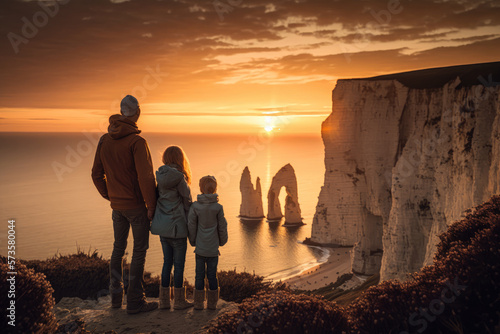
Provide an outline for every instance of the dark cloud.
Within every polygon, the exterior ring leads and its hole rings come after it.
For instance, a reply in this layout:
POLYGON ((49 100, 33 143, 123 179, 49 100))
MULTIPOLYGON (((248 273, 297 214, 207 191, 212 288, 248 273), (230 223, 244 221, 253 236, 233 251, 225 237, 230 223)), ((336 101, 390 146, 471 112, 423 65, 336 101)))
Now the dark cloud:
POLYGON ((334 1, 316 0, 240 1, 239 5, 223 0, 226 12, 214 7, 214 0, 134 0, 118 3, 102 0, 71 0, 67 4, 49 8, 55 14, 50 18, 36 1, 3 0, 0 4, 0 33, 3 37, 0 46, 0 62, 2 66, 2 78, 0 82, 0 107, 60 107, 107 108, 126 92, 145 90, 144 101, 152 102, 190 98, 201 99, 221 90, 217 83, 254 71, 252 82, 262 83, 273 78, 278 82, 289 77, 300 82, 302 76, 314 80, 331 80, 324 78, 377 74, 402 70, 467 62, 491 61, 498 49, 495 33, 478 32, 477 36, 455 36, 464 29, 494 28, 500 26, 500 2, 463 0, 450 1, 430 0, 413 1, 401 0, 398 6, 390 7, 388 0, 334 1), (443 40, 455 42, 456 47, 430 49, 411 54, 407 49, 381 47, 384 51, 362 48, 359 44, 375 45, 394 42, 437 42, 443 40), (242 57, 252 53, 252 59, 223 63, 221 56, 242 57), (332 46, 331 55, 314 57, 315 50, 332 46), (284 42, 285 38, 307 38, 299 45, 290 45, 284 42), (22 33, 26 24, 38 23, 29 37, 22 33), (162 74, 152 79, 150 69, 158 69, 162 74), (353 45, 344 49, 335 49, 337 43, 353 45), (16 38, 24 38, 17 46, 9 41, 16 38), (150 90, 145 86, 158 88, 150 90))
POLYGON ((256 60, 246 63, 234 68, 231 74, 224 70, 226 76, 237 75, 243 70, 250 68, 272 68, 282 77, 329 73, 342 78, 366 77, 403 71, 434 67, 458 65, 472 63, 476 63, 478 54, 483 55, 484 62, 497 61, 500 50, 500 38, 496 38, 455 47, 440 47, 412 54, 406 54, 404 48, 379 51, 367 51, 348 54, 341 54, 322 56, 315 56, 309 53, 287 56, 277 59, 256 60))
POLYGON ((463 42, 471 42, 482 41, 492 39, 497 37, 500 36, 500 34, 490 34, 492 35, 487 35, 475 36, 463 38, 457 38, 451 39, 452 41, 463 42))

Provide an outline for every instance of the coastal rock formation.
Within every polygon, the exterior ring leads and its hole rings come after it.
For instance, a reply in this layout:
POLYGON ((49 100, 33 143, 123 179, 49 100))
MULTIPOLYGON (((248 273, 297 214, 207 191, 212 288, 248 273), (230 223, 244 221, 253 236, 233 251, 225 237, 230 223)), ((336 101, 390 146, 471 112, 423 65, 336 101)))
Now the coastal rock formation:
POLYGON ((405 279, 407 274, 431 263, 439 235, 453 222, 461 218, 465 210, 483 202, 500 191, 500 62, 415 71, 365 79, 339 80, 332 94, 332 114, 322 123, 322 136, 325 147, 325 182, 321 190, 312 228, 312 241, 325 244, 354 245, 352 260, 352 272, 370 275, 380 271, 382 280, 393 278, 405 279))
POLYGON ((290 224, 302 224, 301 210, 298 201, 298 192, 297 181, 294 169, 289 163, 279 170, 273 178, 268 194, 268 211, 267 220, 280 220, 283 216, 279 199, 279 195, 282 187, 285 187, 286 193, 287 195, 285 199, 285 225, 290 224))
POLYGON ((256 188, 254 189, 251 179, 249 168, 246 166, 242 173, 240 181, 240 190, 242 197, 242 201, 240 207, 240 217, 245 218, 264 218, 263 206, 262 201, 262 194, 260 180, 257 176, 256 183, 256 188))

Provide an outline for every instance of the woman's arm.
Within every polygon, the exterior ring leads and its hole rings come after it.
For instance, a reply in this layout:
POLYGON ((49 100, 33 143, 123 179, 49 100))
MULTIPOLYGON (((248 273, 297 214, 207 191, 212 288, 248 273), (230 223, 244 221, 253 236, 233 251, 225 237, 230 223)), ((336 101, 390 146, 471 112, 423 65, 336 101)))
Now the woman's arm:
POLYGON ((181 197, 183 202, 184 212, 185 210, 186 217, 188 217, 189 212, 192 202, 192 198, 190 190, 190 188, 187 184, 184 178, 182 178, 182 179, 177 186, 177 190, 181 197))
POLYGON ((188 218, 188 238, 190 243, 193 248, 196 244, 196 239, 198 223, 198 218, 193 206, 192 206, 189 211, 188 218))

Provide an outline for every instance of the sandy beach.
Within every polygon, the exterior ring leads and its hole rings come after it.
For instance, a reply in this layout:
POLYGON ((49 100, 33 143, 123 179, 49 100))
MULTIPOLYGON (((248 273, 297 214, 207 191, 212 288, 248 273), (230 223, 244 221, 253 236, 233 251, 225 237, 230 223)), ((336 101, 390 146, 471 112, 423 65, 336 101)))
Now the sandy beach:
POLYGON ((351 248, 347 248, 329 248, 330 254, 327 262, 320 264, 284 281, 286 283, 292 288, 304 290, 311 290, 323 287, 331 283, 336 281, 339 276, 351 272, 351 264, 350 262, 351 248))

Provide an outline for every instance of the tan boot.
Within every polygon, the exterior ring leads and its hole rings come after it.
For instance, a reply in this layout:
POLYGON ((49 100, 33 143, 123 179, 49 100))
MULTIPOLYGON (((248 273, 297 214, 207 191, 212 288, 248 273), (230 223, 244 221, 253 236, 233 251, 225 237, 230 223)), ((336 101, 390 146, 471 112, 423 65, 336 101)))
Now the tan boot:
POLYGON ((175 310, 179 310, 186 309, 190 307, 194 307, 192 302, 188 302, 185 298, 186 289, 185 287, 179 288, 175 288, 174 286, 174 308, 175 310))
POLYGON ((170 309, 170 298, 171 296, 170 291, 170 287, 164 287, 160 286, 159 301, 159 308, 162 309, 170 309))
POLYGON ((205 295, 205 291, 204 289, 202 290, 194 289, 194 309, 197 310, 203 310, 204 308, 205 295))
POLYGON ((219 294, 220 288, 216 289, 218 290, 213 290, 207 289, 207 309, 215 310, 216 308, 219 297, 219 294))

